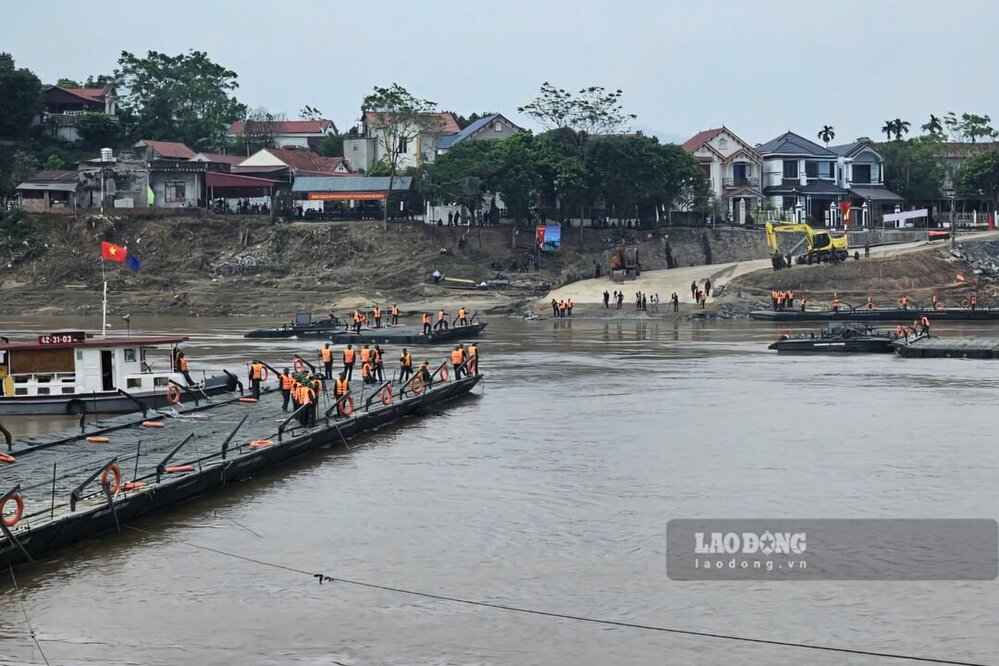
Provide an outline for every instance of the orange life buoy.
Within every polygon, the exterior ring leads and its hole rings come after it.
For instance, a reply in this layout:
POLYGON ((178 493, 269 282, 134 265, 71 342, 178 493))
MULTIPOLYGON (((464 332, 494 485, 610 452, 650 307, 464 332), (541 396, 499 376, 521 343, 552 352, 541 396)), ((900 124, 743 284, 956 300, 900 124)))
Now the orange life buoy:
POLYGON ((104 485, 108 483, 108 478, 109 474, 114 475, 114 482, 109 489, 112 494, 116 493, 120 489, 122 477, 120 467, 115 463, 106 468, 101 475, 101 484, 104 485))
POLYGON ((167 400, 170 404, 178 404, 180 401, 180 391, 176 385, 172 384, 168 387, 166 394, 167 400))
MULTIPOLYGON (((296 373, 300 373, 304 371, 305 366, 303 361, 300 358, 296 357, 293 363, 293 368, 296 373)), ((264 370, 266 373, 266 366, 264 370)))
POLYGON ((86 436, 86 441, 94 443, 106 443, 110 441, 110 438, 105 436, 86 436))
POLYGON ((352 397, 348 395, 340 402, 339 411, 344 416, 349 416, 353 413, 355 405, 352 397))
POLYGON ((380 393, 380 399, 383 405, 387 406, 392 404, 393 399, 393 395, 392 391, 391 386, 384 386, 380 393))
POLYGON ((961 302, 961 306, 966 308, 970 306, 970 300, 964 298, 961 302))
POLYGON ((126 482, 122 487, 122 490, 129 491, 139 489, 145 487, 146 483, 139 481, 126 482))
POLYGON ((417 375, 411 383, 411 387, 414 394, 419 395, 423 392, 425 387, 425 383, 421 375, 417 375))
POLYGON ((261 440, 254 440, 248 445, 252 448, 264 448, 271 445, 273 442, 269 439, 265 439, 261 440))
POLYGON ((447 381, 449 377, 449 373, 446 365, 442 366, 440 372, 440 376, 442 381, 447 381))
POLYGON ((255 403, 259 401, 255 398, 249 397, 241 397, 237 400, 244 403, 255 403))
POLYGON ((4 453, 0 453, 0 462, 11 464, 15 462, 15 457, 9 454, 4 453))
POLYGON ((170 474, 179 473, 183 473, 193 471, 193 465, 186 465, 170 466, 165 468, 166 473, 170 474))
POLYGON ((15 493, 9 497, 4 501, 3 505, 0 505, 0 514, 1 516, 7 501, 13 500, 16 506, 14 514, 11 517, 3 516, 3 524, 7 527, 12 527, 16 525, 22 517, 24 510, 24 504, 23 499, 20 493, 15 493))
POLYGON ((269 372, 267 366, 263 366, 260 380, 263 381, 267 381, 269 377, 269 372))
POLYGON ((161 421, 142 421, 141 425, 148 428, 165 428, 165 423, 161 421))

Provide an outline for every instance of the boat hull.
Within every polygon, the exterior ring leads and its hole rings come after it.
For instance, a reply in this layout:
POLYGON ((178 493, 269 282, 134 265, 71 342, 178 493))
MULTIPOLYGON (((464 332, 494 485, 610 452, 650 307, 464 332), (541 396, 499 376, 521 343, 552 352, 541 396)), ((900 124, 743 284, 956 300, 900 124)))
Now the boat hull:
POLYGON ((268 447, 232 456, 179 477, 168 477, 137 492, 133 491, 115 499, 112 506, 106 503, 69 513, 35 527, 15 532, 18 544, 0 535, 0 568, 36 560, 56 550, 103 533, 115 531, 122 525, 133 519, 216 490, 233 481, 247 479, 259 471, 326 446, 339 445, 358 433, 374 429, 468 394, 480 379, 481 375, 472 375, 459 380, 436 384, 434 389, 391 406, 338 421, 268 447))
POLYGON ((981 309, 949 308, 941 310, 926 309, 842 310, 835 312, 831 310, 808 310, 804 312, 797 310, 786 310, 780 311, 762 310, 750 312, 750 317, 755 320, 785 322, 804 321, 857 321, 861 322, 878 321, 887 321, 907 323, 925 316, 934 321, 978 321, 999 320, 999 309, 981 309))
POLYGON ((875 339, 862 339, 831 340, 811 339, 795 339, 781 340, 770 344, 769 349, 784 353, 808 354, 813 353, 823 354, 832 353, 893 353, 892 339, 885 338, 875 339))
POLYGON ((477 337, 485 330, 487 323, 478 323, 465 326, 453 326, 446 330, 432 332, 429 336, 423 334, 421 328, 405 325, 395 327, 391 326, 376 328, 362 328, 359 334, 342 328, 320 330, 308 328, 260 329, 247 333, 244 337, 253 338, 276 339, 296 337, 325 339, 334 344, 382 344, 419 345, 442 344, 477 337))
MULTIPOLYGON (((87 414, 100 413, 111 414, 139 411, 139 406, 132 400, 116 392, 105 393, 47 396, 20 396, 0 397, 0 415, 56 415, 79 414, 85 410, 87 414)), ((210 397, 235 390, 235 382, 226 375, 210 377, 205 383, 204 394, 210 397)), ((157 409, 170 407, 165 391, 130 394, 148 409, 157 409)), ((182 392, 181 402, 191 399, 182 392)), ((203 396, 199 391, 197 395, 200 400, 203 396)))

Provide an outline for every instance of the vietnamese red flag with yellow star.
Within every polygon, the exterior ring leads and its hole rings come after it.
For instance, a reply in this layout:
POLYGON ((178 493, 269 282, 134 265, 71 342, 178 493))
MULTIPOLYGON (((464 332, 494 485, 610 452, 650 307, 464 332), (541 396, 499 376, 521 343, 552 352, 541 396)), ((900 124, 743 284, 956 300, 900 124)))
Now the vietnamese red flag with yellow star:
POLYGON ((101 245, 101 256, 102 260, 107 260, 125 263, 127 256, 127 248, 111 243, 102 240, 101 245))

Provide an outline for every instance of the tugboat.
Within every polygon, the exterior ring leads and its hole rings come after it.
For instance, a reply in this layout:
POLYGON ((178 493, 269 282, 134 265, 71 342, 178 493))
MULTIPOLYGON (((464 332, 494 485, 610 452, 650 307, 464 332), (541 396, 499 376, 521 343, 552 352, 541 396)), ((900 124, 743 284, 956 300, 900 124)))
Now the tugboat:
POLYGON ((392 344, 407 345, 444 344, 477 337, 485 330, 487 324, 481 321, 477 322, 478 312, 469 317, 467 325, 452 325, 445 329, 436 330, 426 335, 421 327, 407 324, 385 325, 378 327, 363 325, 358 332, 347 327, 343 321, 334 316, 313 320, 311 313, 297 313, 294 322, 277 327, 252 330, 243 335, 247 338, 320 338, 335 344, 392 344))
POLYGON ((101 338, 81 331, 62 331, 37 336, 36 342, 10 342, 5 339, 0 346, 0 415, 23 415, 93 413, 119 413, 167 407, 180 401, 182 393, 192 393, 199 398, 235 390, 238 380, 229 373, 205 378, 204 382, 190 386, 181 372, 175 372, 169 359, 164 369, 156 370, 153 358, 146 353, 153 349, 172 347, 188 340, 186 336, 118 337, 101 338))
POLYGON ((894 334, 874 329, 866 326, 843 324, 830 324, 828 328, 816 334, 802 335, 794 337, 783 335, 775 342, 770 344, 768 348, 783 353, 891 353, 895 350, 892 344, 896 338, 894 334))
POLYGON ((245 338, 280 338, 303 337, 315 337, 326 338, 339 329, 347 331, 346 323, 333 315, 315 320, 310 312, 301 312, 296 314, 292 322, 273 327, 253 330, 245 334, 245 338))

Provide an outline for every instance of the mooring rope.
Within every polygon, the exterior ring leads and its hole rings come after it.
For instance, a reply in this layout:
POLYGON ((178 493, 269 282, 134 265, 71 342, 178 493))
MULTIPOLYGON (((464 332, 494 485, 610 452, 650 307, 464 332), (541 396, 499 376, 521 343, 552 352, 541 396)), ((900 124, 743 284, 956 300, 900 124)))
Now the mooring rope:
POLYGON ((15 591, 18 597, 18 601, 26 622, 28 629, 29 635, 37 648, 45 664, 48 666, 49 662, 41 646, 30 620, 23 602, 20 598, 20 592, 13 570, 13 566, 10 566, 9 570, 15 591))

